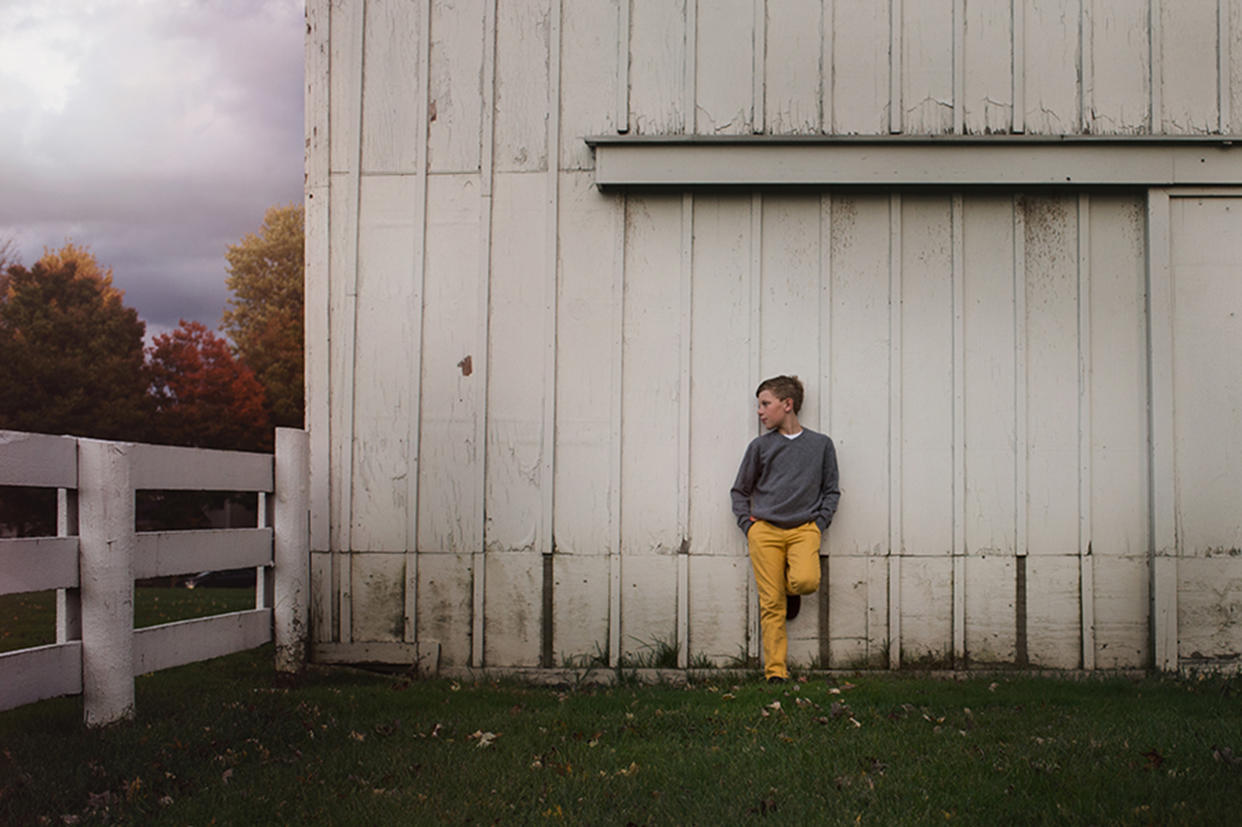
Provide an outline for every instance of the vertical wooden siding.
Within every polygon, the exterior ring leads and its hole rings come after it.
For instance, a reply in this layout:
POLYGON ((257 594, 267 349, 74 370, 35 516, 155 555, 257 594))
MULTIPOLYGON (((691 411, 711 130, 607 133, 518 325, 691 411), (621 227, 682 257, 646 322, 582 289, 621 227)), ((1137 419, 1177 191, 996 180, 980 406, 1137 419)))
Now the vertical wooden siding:
POLYGON ((309 397, 315 489, 316 636, 322 641, 439 641, 446 664, 536 664, 605 651, 614 663, 663 643, 722 662, 757 649, 748 563, 725 496, 744 443, 755 434, 752 387, 763 374, 795 371, 809 382, 804 421, 836 438, 843 472, 844 504, 826 542, 826 586, 791 627, 791 654, 800 661, 844 665, 1021 660, 1045 666, 1138 666, 1148 661, 1148 461, 1144 214, 1141 197, 1102 194, 600 193, 592 187, 588 133, 1184 133, 1230 131, 1242 69, 1237 0, 1145 5, 1087 0, 1029 8, 1022 4, 732 0, 727 6, 684 0, 311 2, 309 18, 308 165, 308 229, 309 397))

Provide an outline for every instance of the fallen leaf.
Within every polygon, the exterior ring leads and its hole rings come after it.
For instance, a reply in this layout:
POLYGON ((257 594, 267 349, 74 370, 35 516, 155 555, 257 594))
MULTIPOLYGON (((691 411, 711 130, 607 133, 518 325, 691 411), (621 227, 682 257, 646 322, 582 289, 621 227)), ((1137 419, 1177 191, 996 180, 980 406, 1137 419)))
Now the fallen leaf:
POLYGON ((853 717, 850 717, 849 720, 856 728, 861 728, 862 724, 853 717))
POLYGON ((776 711, 781 711, 781 703, 779 700, 771 703, 767 705, 767 708, 776 711))
POLYGON ((1242 757, 1235 756, 1232 749, 1228 747, 1221 747, 1211 746, 1213 758, 1215 761, 1233 765, 1242 764, 1242 757))
POLYGON ((1142 753, 1142 756, 1147 759, 1147 769, 1151 770, 1158 769, 1165 761, 1164 757, 1154 748, 1146 752, 1142 753))
POLYGON ((617 771, 615 775, 629 777, 635 775, 639 769, 639 765, 633 761, 627 768, 617 771))
POLYGON ((366 735, 363 733, 351 730, 349 734, 349 738, 356 741, 361 742, 365 741, 366 735))
POLYGON ((501 733, 486 732, 477 730, 466 738, 469 740, 478 740, 477 746, 480 748, 489 747, 501 733))
POLYGON ((230 782, 234 772, 232 768, 229 768, 222 773, 222 779, 223 783, 227 784, 230 782))

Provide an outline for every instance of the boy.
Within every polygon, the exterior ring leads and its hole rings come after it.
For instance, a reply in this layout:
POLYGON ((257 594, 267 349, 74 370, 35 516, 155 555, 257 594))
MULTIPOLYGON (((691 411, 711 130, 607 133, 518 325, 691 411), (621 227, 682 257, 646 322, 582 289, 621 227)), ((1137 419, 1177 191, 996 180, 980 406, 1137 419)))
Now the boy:
POLYGON ((797 376, 779 376, 765 380, 757 388, 758 416, 767 433, 754 439, 746 450, 731 491, 732 509, 746 538, 758 590, 765 678, 771 683, 788 680, 786 620, 797 616, 801 595, 816 592, 820 581, 819 552, 822 534, 830 524, 839 502, 838 471, 834 444, 829 437, 802 427, 797 420, 805 391, 797 376))

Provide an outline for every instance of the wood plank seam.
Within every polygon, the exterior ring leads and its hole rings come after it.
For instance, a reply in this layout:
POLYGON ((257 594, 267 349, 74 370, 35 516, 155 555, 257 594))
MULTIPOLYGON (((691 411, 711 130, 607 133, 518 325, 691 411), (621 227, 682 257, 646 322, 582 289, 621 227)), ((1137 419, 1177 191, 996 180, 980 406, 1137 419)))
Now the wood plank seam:
POLYGON ((888 493, 889 497, 888 520, 888 667, 897 670, 901 665, 901 557, 904 553, 902 485, 902 464, 903 402, 902 371, 903 323, 902 306, 903 298, 902 197, 898 192, 889 196, 889 400, 888 493))
POLYGON ((965 529, 966 513, 965 480, 965 304, 964 235, 963 231, 964 209, 964 196, 959 191, 951 196, 951 230, 953 295, 953 557, 952 593, 953 597, 953 664, 965 665, 966 658, 965 637, 965 602, 966 578, 965 565, 966 543, 965 529))
POLYGON ((420 34, 418 46, 419 95, 415 102, 417 113, 415 141, 416 171, 414 225, 415 248, 412 257, 415 270, 414 279, 415 289, 407 313, 415 325, 410 338, 419 355, 411 361, 410 387, 411 396, 406 435, 407 457, 406 480, 406 505, 407 511, 405 577, 403 608, 403 641, 414 642, 418 637, 417 610, 418 584, 419 488, 421 444, 422 402, 422 381, 425 359, 423 332, 426 285, 427 222, 430 86, 431 2, 422 4, 420 12, 420 34))
POLYGON ((1163 118, 1163 30, 1161 0, 1149 0, 1149 18, 1148 22, 1149 48, 1149 134, 1164 133, 1163 118))
MULTIPOLYGON (((832 436, 831 384, 832 328, 832 196, 829 191, 820 194, 819 237, 819 315, 817 352, 819 363, 818 378, 819 406, 822 431, 832 436)), ((821 549, 821 574, 819 628, 819 663, 822 668, 828 668, 831 662, 831 615, 830 611, 831 577, 830 557, 832 548, 830 531, 827 541, 821 549)))
POLYGON ((357 60, 356 84, 350 84, 356 91, 356 118, 352 118, 356 130, 348 151, 354 167, 350 171, 349 197, 351 201, 349 211, 353 217, 352 248, 349 252, 350 270, 346 292, 347 310, 346 314, 347 334, 344 338, 345 357, 341 360, 344 372, 343 383, 348 395, 343 406, 342 438, 347 442, 342 452, 341 495, 343 518, 343 541, 339 559, 339 621, 338 640, 349 643, 352 639, 352 561, 354 484, 356 393, 356 353, 358 322, 357 301, 360 263, 362 162, 363 132, 365 109, 364 93, 366 72, 365 48, 366 36, 366 5, 362 4, 355 44, 357 60))
POLYGON ((953 134, 965 134, 965 42, 966 25, 965 18, 965 0, 953 0, 953 134))
POLYGON ((903 0, 889 0, 889 33, 890 37, 889 50, 889 106, 888 131, 892 134, 903 133, 904 108, 902 84, 903 80, 903 35, 902 31, 904 14, 903 0))
POLYGON ((616 131, 620 134, 629 133, 629 97, 630 75, 630 35, 631 0, 618 0, 618 21, 616 91, 616 131))
POLYGON ((696 104, 697 88, 697 10, 698 0, 685 0, 684 15, 683 55, 682 124, 682 133, 687 134, 697 133, 697 108, 696 104))
POLYGON ((612 348, 610 357, 612 397, 610 403, 610 441, 611 445, 609 479, 609 535, 610 541, 608 648, 610 666, 615 668, 620 664, 622 571, 621 547, 622 529, 621 519, 623 506, 621 487, 622 453, 623 449, 622 428, 624 393, 623 371, 624 367, 624 305, 625 247, 627 236, 628 194, 621 192, 616 195, 613 257, 612 266, 612 348))
POLYGON ((559 168, 560 146, 562 0, 552 0, 549 15, 548 97, 546 129, 547 153, 545 263, 544 299, 545 307, 543 372, 544 376, 543 415, 541 433, 541 478, 542 516, 540 522, 540 550, 545 555, 542 585, 542 644, 541 661, 551 668, 554 640, 554 578, 552 555, 557 551, 554 533, 555 519, 556 415, 558 327, 559 247, 559 168))
POLYGON ((677 608, 678 666, 685 669, 689 655, 689 573, 688 556, 690 552, 691 446, 691 385, 693 317, 693 261, 695 200, 693 193, 687 192, 682 195, 681 211, 680 301, 679 359, 680 370, 678 394, 679 398, 678 443, 678 529, 680 536, 678 562, 677 608))
POLYGON ((767 0, 753 0, 752 94, 752 133, 763 134, 766 130, 765 122, 766 112, 766 14, 767 0))
POLYGON ((479 326, 480 358, 476 370, 480 375, 480 413, 476 420, 475 434, 476 448, 481 457, 475 479, 476 496, 481 504, 479 534, 482 545, 471 552, 471 645, 470 666, 484 666, 484 605, 485 601, 487 509, 486 498, 488 470, 487 428, 489 416, 490 361, 489 357, 491 309, 491 256, 493 221, 493 186, 494 180, 497 14, 497 0, 485 0, 483 21, 482 133, 480 138, 481 220, 479 259, 479 326))
POLYGON ((1078 542, 1080 560, 1081 650, 1080 668, 1094 669, 1094 588, 1092 546, 1092 479, 1093 417, 1091 386, 1092 358, 1091 319, 1092 291, 1090 195, 1082 192, 1078 197, 1078 230, 1077 235, 1078 257, 1078 329, 1079 469, 1079 501, 1078 542))
POLYGON ((1018 134, 1025 132, 1025 15, 1025 0, 1011 0, 1011 50, 1012 58, 1011 67, 1012 95, 1011 132, 1018 134))
POLYGON ((1028 552, 1029 507, 1028 498, 1029 474, 1028 414, 1027 340, 1028 334, 1025 238, 1025 197, 1016 193, 1011 200, 1013 241, 1012 286, 1014 300, 1013 323, 1015 345, 1013 398, 1014 408, 1014 555, 1025 556, 1028 552))

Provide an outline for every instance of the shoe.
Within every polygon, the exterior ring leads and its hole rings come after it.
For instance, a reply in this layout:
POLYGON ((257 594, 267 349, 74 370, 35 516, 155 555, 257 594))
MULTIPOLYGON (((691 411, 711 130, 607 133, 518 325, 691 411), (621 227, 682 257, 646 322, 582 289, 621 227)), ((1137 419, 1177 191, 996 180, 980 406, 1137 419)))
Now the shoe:
POLYGON ((771 685, 777 685, 786 683, 786 678, 778 676, 773 675, 766 678, 766 682, 771 685))
POLYGON ((786 621, 796 618, 800 610, 801 600, 801 595, 787 595, 786 608, 786 621))

